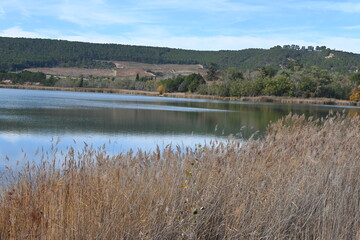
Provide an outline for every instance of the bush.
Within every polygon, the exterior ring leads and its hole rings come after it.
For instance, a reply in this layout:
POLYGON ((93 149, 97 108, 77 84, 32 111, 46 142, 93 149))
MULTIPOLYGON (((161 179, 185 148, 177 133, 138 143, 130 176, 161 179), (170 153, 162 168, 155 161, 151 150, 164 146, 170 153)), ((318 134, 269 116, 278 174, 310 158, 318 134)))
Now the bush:
POLYGON ((354 89, 351 93, 350 97, 348 98, 352 101, 360 101, 360 84, 357 89, 354 89))
POLYGON ((157 90, 159 93, 160 94, 164 94, 166 91, 165 87, 163 85, 159 85, 161 86, 158 86, 157 90))
POLYGON ((291 95, 292 83, 289 77, 285 75, 277 75, 276 77, 270 78, 266 78, 265 81, 265 87, 263 91, 263 93, 266 95, 281 96, 289 96, 291 95))

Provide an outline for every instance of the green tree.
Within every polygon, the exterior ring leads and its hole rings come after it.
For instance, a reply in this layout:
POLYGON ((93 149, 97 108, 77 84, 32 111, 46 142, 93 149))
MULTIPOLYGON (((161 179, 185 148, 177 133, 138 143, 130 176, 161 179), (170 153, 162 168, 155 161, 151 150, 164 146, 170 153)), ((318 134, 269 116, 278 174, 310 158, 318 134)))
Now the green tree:
POLYGON ((179 76, 177 77, 172 79, 168 79, 162 80, 160 81, 163 86, 164 86, 168 93, 169 92, 177 92, 179 87, 185 79, 185 77, 183 76, 179 76))
POLYGON ((273 78, 266 78, 265 81, 265 87, 263 91, 263 92, 266 95, 283 96, 288 96, 292 95, 291 88, 292 90, 292 83, 289 77, 285 75, 278 75, 273 78))
POLYGON ((259 70, 260 73, 263 78, 266 77, 274 77, 276 75, 277 71, 277 70, 271 67, 261 67, 259 70))
POLYGON ((207 80, 209 81, 213 81, 218 79, 219 78, 218 74, 219 76, 219 68, 218 64, 211 62, 207 72, 207 80))
POLYGON ((356 84, 356 85, 360 85, 360 73, 355 73, 351 75, 350 80, 356 84))

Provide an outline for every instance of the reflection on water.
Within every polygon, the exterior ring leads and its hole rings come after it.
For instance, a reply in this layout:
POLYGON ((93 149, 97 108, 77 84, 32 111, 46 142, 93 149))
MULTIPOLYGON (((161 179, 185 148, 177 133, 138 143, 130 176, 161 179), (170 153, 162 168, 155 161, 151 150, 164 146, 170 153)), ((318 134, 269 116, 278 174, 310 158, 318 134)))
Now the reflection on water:
MULTIPOLYGON (((38 148, 49 150, 52 138, 61 137, 61 142, 58 147, 64 149, 71 144, 82 148, 79 143, 92 144, 96 147, 106 143, 109 153, 117 153, 139 148, 147 150, 153 149, 158 145, 162 147, 170 143, 175 145, 192 146, 197 143, 203 144, 215 138, 220 139, 225 139, 230 135, 246 139, 258 131, 259 135, 263 134, 268 124, 291 112, 319 117, 326 116, 329 110, 342 112, 343 108, 309 105, 271 104, 231 102, 221 101, 187 99, 92 93, 60 92, 28 90, 0 89, 0 166, 7 155, 12 159, 21 159, 25 151, 30 156, 38 148)), ((352 108, 351 111, 359 111, 359 108, 352 108)))

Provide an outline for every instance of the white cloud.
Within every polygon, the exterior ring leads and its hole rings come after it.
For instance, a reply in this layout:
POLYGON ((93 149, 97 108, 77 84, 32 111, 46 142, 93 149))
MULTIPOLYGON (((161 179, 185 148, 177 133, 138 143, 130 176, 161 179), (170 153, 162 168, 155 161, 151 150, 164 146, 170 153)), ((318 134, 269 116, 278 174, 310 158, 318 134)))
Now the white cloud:
POLYGON ((324 45, 332 49, 334 48, 338 50, 349 51, 349 52, 360 53, 359 47, 360 45, 360 38, 354 38, 336 37, 331 37, 327 38, 321 39, 319 45, 324 45))
MULTIPOLYGON (((37 17, 44 16, 64 20, 83 26, 93 26, 111 24, 124 24, 146 22, 150 22, 148 15, 145 13, 139 14, 131 9, 131 5, 120 6, 112 2, 108 3, 104 0, 60 0, 56 1, 52 0, 47 1, 41 0, 37 1, 19 0, 6 0, 1 4, 5 9, 9 9, 9 12, 17 13, 26 17, 37 17)), ((1 5, 0 7, 0 17, 1 15, 1 5)))
POLYGON ((118 24, 127 24, 134 23, 151 22, 147 19, 145 14, 135 14, 131 9, 118 7, 115 5, 107 5, 104 1, 100 0, 95 0, 87 2, 79 1, 70 1, 66 0, 56 5, 56 16, 61 19, 72 22, 79 25, 88 26, 95 25, 118 24))
POLYGON ((31 32, 25 31, 21 28, 17 26, 10 28, 0 31, 0 36, 7 37, 18 37, 35 38, 42 38, 47 36, 43 36, 38 33, 34 32, 31 32))
POLYGON ((325 7, 325 8, 336 11, 340 11, 346 13, 360 13, 360 3, 358 2, 338 2, 336 3, 330 2, 329 1, 325 7))
POLYGON ((354 2, 350 1, 346 2, 323 1, 310 1, 306 2, 300 2, 297 4, 287 4, 288 7, 292 8, 305 9, 309 9, 319 11, 328 10, 346 13, 360 13, 360 3, 358 2, 354 2))
POLYGON ((344 29, 349 30, 360 30, 360 25, 356 25, 354 26, 349 26, 343 27, 344 29))
POLYGON ((141 1, 138 5, 144 8, 159 9, 164 9, 187 10, 195 10, 199 12, 217 12, 221 11, 232 12, 236 11, 249 12, 256 12, 265 10, 269 8, 264 5, 254 4, 249 4, 238 2, 231 2, 227 0, 199 0, 195 1, 191 0, 184 0, 180 1, 176 0, 155 0, 153 1, 141 1))
POLYGON ((0 18, 4 16, 6 12, 5 11, 3 8, 3 7, 0 6, 0 18))

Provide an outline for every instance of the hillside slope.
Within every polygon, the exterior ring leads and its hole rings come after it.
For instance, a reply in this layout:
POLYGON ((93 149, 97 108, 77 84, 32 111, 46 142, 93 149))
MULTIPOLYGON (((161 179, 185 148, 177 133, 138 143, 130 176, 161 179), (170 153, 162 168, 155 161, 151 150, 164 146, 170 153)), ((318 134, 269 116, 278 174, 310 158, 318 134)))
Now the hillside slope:
POLYGON ((21 70, 26 68, 39 67, 75 67, 98 68, 114 68, 115 64, 110 61, 128 61, 157 64, 163 63, 172 64, 201 64, 206 67, 211 63, 217 63, 221 68, 236 67, 242 70, 253 69, 266 66, 279 69, 281 65, 286 65, 290 61, 296 61, 306 67, 315 65, 321 68, 339 72, 354 72, 360 68, 360 54, 351 53, 333 50, 324 47, 312 48, 314 47, 301 48, 295 45, 282 47, 278 46, 268 50, 262 49, 248 49, 236 51, 203 51, 187 50, 158 47, 135 46, 115 44, 101 44, 42 39, 12 38, 0 37, 0 70, 11 71, 21 70))

